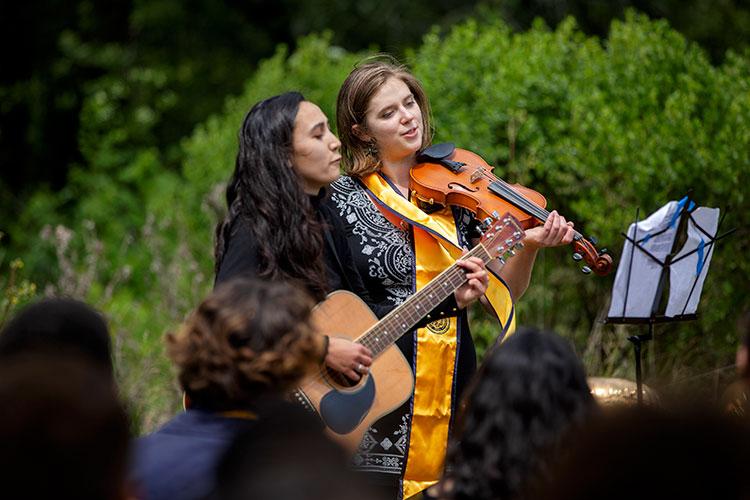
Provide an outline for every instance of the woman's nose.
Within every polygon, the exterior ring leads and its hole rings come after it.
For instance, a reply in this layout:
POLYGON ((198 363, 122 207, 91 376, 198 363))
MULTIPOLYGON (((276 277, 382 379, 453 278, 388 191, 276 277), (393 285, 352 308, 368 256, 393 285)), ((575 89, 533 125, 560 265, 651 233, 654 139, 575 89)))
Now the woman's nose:
POLYGON ((330 147, 332 150, 336 150, 340 148, 341 144, 340 140, 339 140, 335 134, 331 133, 332 138, 330 142, 330 147))
POLYGON ((402 117, 401 119, 402 123, 407 123, 413 120, 414 118, 414 113, 409 109, 404 107, 402 113, 402 117))

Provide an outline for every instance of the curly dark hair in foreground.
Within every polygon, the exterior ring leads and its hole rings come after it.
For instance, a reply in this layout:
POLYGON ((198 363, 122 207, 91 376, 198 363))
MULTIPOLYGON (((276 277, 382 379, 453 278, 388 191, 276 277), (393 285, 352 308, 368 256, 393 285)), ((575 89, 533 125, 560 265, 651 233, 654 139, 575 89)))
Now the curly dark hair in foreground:
POLYGON ((310 315, 313 303, 308 295, 284 282, 275 283, 246 279, 238 279, 221 285, 203 301, 185 323, 180 333, 167 335, 167 353, 179 368, 179 380, 194 405, 208 410, 222 410, 247 408, 264 395, 283 392, 293 387, 320 361, 323 351, 322 337, 314 332, 310 322, 310 315))
POLYGON ((455 439, 451 445, 448 456, 448 477, 454 481, 450 497, 457 499, 521 499, 528 480, 533 481, 548 474, 547 460, 557 452, 566 434, 586 421, 596 407, 588 386, 582 365, 572 348, 562 339, 553 333, 526 328, 517 332, 502 344, 495 347, 489 352, 466 399, 463 411, 459 418, 455 439))
POLYGON ((301 187, 299 175, 291 162, 293 150, 293 130, 300 103, 307 100, 298 92, 288 92, 261 101, 254 105, 244 118, 239 134, 239 145, 233 174, 226 188, 227 213, 215 229, 215 271, 219 272, 231 234, 239 220, 245 220, 252 229, 260 264, 258 276, 268 279, 291 279, 303 284, 318 301, 324 298, 328 290, 322 256, 324 242, 321 222, 316 219, 308 196, 301 187))

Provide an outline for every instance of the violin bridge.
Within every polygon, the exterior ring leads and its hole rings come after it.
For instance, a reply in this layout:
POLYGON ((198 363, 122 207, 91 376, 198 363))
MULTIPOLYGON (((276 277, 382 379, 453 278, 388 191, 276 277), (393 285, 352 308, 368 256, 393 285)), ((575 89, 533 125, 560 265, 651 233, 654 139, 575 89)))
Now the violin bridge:
POLYGON ((485 168, 480 166, 471 174, 470 181, 473 183, 477 182, 478 180, 482 178, 486 171, 486 169, 485 168))

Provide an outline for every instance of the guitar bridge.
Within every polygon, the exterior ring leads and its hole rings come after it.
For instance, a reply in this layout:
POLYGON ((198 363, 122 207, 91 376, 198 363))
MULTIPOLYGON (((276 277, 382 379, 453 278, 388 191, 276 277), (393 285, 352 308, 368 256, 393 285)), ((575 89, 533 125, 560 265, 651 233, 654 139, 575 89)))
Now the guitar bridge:
POLYGON ((314 406, 305 393, 298 389, 292 390, 292 395, 293 399, 299 403, 302 407, 310 412, 319 416, 317 411, 314 406))

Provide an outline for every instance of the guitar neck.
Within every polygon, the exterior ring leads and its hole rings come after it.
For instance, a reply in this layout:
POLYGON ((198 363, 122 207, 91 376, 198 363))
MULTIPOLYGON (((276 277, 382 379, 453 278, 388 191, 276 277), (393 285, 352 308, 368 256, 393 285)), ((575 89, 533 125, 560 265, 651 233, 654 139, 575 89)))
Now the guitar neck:
MULTIPOLYGON (((444 271, 424 287, 383 318, 374 326, 358 338, 357 342, 367 347, 375 358, 405 333, 409 331, 435 308, 467 281, 465 269, 455 264, 444 271)), ((478 257, 486 264, 493 258, 481 242, 471 250, 466 257, 478 257)))

